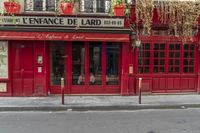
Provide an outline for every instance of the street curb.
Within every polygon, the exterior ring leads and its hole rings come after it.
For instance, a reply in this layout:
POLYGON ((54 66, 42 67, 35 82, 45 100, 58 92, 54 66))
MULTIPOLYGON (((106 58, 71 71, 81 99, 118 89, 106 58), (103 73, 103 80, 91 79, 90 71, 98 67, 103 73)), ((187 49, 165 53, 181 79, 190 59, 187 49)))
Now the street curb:
POLYGON ((68 105, 56 106, 18 106, 0 107, 0 112, 11 111, 109 111, 126 110, 138 110, 155 109, 179 109, 196 108, 200 108, 200 104, 178 104, 174 105, 132 105, 128 106, 124 105, 120 106, 116 105, 106 106, 72 106, 68 105))

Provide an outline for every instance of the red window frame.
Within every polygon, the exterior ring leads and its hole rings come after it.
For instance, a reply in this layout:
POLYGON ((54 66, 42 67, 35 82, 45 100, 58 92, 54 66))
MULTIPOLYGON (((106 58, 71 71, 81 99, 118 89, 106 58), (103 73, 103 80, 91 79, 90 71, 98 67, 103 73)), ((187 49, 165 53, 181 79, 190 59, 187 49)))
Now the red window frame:
POLYGON ((147 74, 151 73, 160 74, 162 73, 167 74, 193 74, 197 72, 197 58, 196 53, 197 49, 195 44, 193 43, 182 44, 181 42, 170 42, 166 43, 162 42, 143 42, 139 48, 138 49, 138 69, 137 73, 142 74, 147 74), (186 63, 186 59, 188 63, 184 64, 184 60, 186 63), (159 46, 157 47, 159 48, 155 48, 155 45, 159 46), (161 45, 164 45, 163 48, 161 48, 161 45), (156 67, 157 71, 154 71, 156 67), (163 64, 163 60, 164 58, 164 62, 163 64), (163 72, 163 68, 164 66, 164 70, 163 72), (149 47, 150 45, 150 48, 146 48, 149 47), (154 54, 158 53, 157 54, 157 55, 154 54), (150 63, 145 63, 148 62, 150 63))

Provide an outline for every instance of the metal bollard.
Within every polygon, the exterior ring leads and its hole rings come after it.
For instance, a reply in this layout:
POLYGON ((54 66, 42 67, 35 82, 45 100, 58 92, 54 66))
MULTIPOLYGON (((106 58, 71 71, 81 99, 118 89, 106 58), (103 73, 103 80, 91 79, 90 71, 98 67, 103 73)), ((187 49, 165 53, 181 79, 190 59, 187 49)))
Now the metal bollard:
POLYGON ((61 100, 63 106, 64 104, 64 78, 61 78, 61 100))
POLYGON ((139 78, 139 104, 141 104, 141 92, 142 82, 142 78, 139 78))

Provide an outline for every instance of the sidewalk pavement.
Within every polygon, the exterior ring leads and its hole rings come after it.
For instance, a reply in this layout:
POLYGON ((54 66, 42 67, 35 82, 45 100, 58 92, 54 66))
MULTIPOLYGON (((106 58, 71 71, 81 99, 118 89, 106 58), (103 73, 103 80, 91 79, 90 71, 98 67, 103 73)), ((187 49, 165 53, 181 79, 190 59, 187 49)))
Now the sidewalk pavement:
POLYGON ((63 106, 61 103, 61 96, 59 95, 55 95, 57 96, 52 95, 47 97, 0 97, 0 111, 77 111, 100 110, 129 110, 152 109, 177 109, 196 108, 200 108, 200 95, 196 94, 191 94, 193 95, 146 95, 142 96, 142 104, 138 104, 138 96, 65 96, 65 103, 63 106))

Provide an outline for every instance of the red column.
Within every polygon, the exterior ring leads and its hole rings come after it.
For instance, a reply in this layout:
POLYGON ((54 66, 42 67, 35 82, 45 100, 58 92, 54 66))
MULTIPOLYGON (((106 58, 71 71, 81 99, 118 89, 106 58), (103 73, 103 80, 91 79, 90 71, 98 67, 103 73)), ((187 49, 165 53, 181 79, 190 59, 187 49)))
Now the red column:
POLYGON ((130 56, 129 51, 129 45, 128 43, 124 43, 122 46, 122 63, 121 78, 121 95, 125 96, 128 95, 129 95, 128 84, 128 69, 129 57, 130 59, 129 54, 130 56))
POLYGON ((196 63, 197 67, 197 71, 198 75, 197 80, 197 93, 200 93, 200 64, 199 66, 200 62, 199 64, 200 60, 200 53, 198 49, 197 50, 197 55, 196 60, 197 58, 197 65, 196 63))
POLYGON ((35 50, 34 59, 34 67, 35 65, 34 70, 34 95, 37 96, 46 96, 47 94, 47 77, 46 79, 47 75, 47 71, 46 67, 47 63, 46 55, 45 51, 46 53, 45 43, 43 42, 34 42, 34 52, 35 50), (41 60, 41 62, 37 62, 39 61, 41 60))

